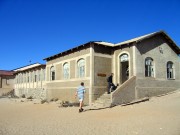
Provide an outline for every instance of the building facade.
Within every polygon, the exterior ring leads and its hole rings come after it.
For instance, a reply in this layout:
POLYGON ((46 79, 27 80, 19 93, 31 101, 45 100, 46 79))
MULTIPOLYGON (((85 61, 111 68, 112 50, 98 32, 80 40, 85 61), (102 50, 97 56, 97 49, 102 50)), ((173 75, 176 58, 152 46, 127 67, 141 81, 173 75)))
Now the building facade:
POLYGON ((36 63, 34 64, 33 64, 19 68, 14 70, 15 72, 15 77, 14 84, 15 94, 20 97, 23 95, 28 98, 29 97, 41 99, 46 99, 46 90, 45 77, 45 73, 46 65, 37 63, 36 63))
POLYGON ((116 90, 110 94, 111 98, 111 103, 116 104, 120 104, 125 103, 141 98, 149 96, 149 97, 173 91, 180 88, 180 63, 179 59, 180 49, 168 35, 163 31, 159 31, 123 42, 116 44, 109 43, 105 42, 89 42, 66 51, 43 59, 46 60, 46 81, 47 99, 56 98, 71 101, 75 101, 74 94, 78 86, 82 82, 84 82, 86 88, 85 103, 90 104, 94 102, 98 98, 104 94, 107 90, 107 83, 106 79, 110 73, 114 73, 113 82, 120 84, 116 90))
POLYGON ((2 96, 2 95, 7 93, 14 89, 14 80, 15 76, 14 75, 14 71, 0 70, 0 96, 2 96))

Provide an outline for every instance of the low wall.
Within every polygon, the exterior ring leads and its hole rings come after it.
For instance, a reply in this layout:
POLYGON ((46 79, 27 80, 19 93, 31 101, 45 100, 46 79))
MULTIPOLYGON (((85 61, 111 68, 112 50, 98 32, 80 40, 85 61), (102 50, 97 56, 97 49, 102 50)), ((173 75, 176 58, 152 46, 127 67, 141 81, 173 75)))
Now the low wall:
POLYGON ((174 91, 180 88, 180 81, 178 80, 168 80, 164 79, 148 78, 146 77, 142 78, 132 77, 120 86, 117 89, 117 90, 112 93, 112 104, 115 105, 131 102, 134 100, 140 99, 146 97, 150 97, 157 96, 163 94, 174 91))
POLYGON ((159 95, 164 94, 169 92, 174 91, 180 88, 180 81, 178 80, 165 80, 161 79, 163 80, 152 78, 138 78, 136 82, 136 97, 137 99, 145 97, 150 97, 159 95))
POLYGON ((45 89, 41 89, 39 88, 37 89, 15 89, 15 95, 19 97, 22 97, 20 96, 25 95, 25 97, 30 97, 31 96, 36 99, 46 99, 47 98, 46 94, 46 90, 45 89))
MULTIPOLYGON (((55 88, 53 89, 52 87, 51 89, 47 89, 47 99, 50 100, 53 98, 58 98, 59 100, 73 102, 79 102, 78 98, 75 98, 75 95, 77 88, 55 88)), ((89 102, 89 88, 86 88, 86 91, 84 99, 84 104, 86 104, 86 106, 89 102)))
POLYGON ((12 90, 14 89, 11 88, 0 88, 0 96, 2 96, 2 95, 7 93, 11 91, 12 90))
POLYGON ((136 81, 136 77, 133 77, 131 78, 124 83, 120 86, 117 88, 117 90, 112 93, 112 104, 115 105, 126 103, 130 102, 134 100, 135 100, 135 89, 136 81))

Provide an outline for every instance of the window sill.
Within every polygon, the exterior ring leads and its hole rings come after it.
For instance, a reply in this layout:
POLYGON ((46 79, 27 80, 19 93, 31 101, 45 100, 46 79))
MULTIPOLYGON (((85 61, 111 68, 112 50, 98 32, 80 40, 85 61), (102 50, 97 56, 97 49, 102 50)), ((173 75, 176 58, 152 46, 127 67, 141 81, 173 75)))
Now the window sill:
POLYGON ((167 80, 176 80, 173 78, 167 78, 167 80))

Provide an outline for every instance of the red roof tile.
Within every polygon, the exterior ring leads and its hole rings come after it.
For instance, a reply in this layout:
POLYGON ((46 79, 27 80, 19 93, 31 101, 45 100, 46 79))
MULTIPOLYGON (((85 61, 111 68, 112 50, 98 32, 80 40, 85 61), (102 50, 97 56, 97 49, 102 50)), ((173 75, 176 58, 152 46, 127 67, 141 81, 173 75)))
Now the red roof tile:
POLYGON ((15 72, 13 71, 1 70, 0 71, 0 75, 12 76, 15 72))

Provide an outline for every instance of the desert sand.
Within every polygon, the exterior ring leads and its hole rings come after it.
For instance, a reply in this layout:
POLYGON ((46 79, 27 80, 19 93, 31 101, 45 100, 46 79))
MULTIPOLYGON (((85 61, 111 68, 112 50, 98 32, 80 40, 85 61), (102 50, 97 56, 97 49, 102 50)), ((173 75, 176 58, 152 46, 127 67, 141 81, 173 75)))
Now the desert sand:
POLYGON ((78 107, 59 107, 59 105, 55 103, 37 104, 30 102, 17 102, 16 100, 7 98, 0 98, 0 135, 180 135, 180 91, 177 91, 170 94, 159 97, 153 97, 148 101, 126 106, 116 106, 116 107, 97 110, 89 110, 88 107, 84 107, 85 111, 81 113, 78 112, 78 107))

